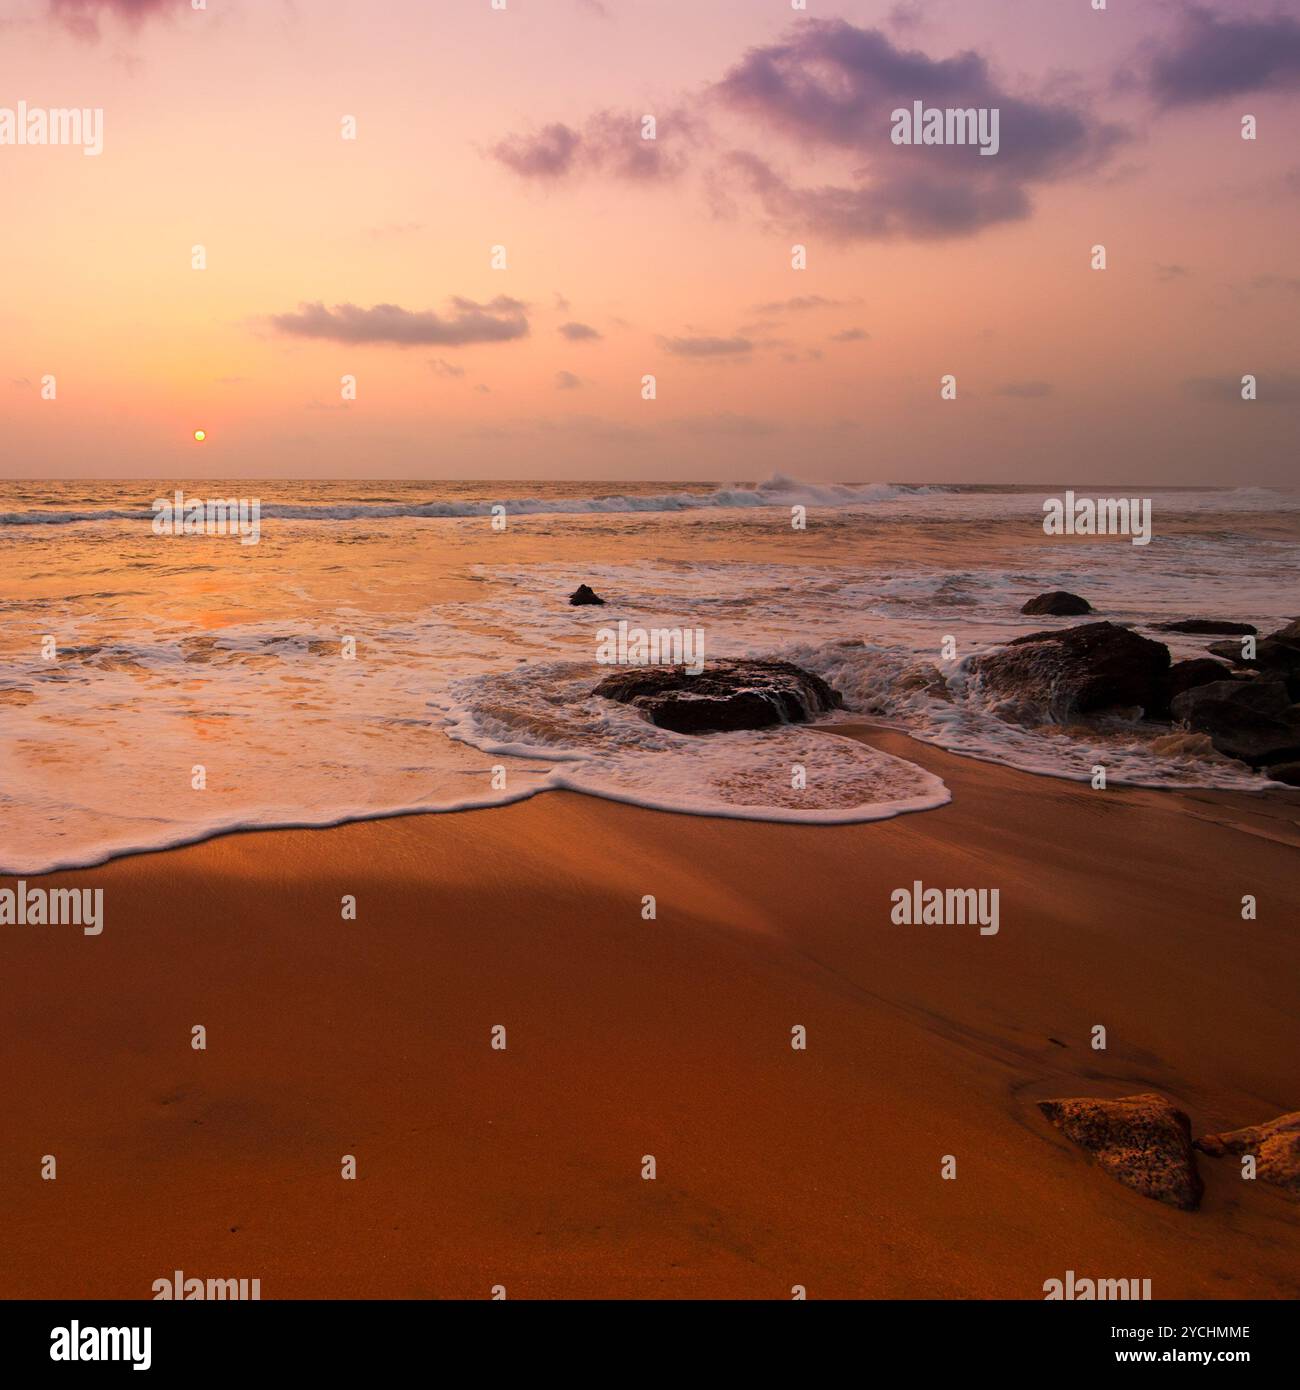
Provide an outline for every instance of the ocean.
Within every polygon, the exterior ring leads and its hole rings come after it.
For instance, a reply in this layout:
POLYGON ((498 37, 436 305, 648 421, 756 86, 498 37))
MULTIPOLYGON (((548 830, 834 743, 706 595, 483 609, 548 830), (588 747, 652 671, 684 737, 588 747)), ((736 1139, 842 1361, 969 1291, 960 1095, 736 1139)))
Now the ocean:
POLYGON ((1085 780, 1103 762, 1111 782, 1151 786, 1261 788, 1264 778, 1184 737, 1122 715, 1088 725, 1003 716, 968 673, 969 658, 1019 634, 1093 619, 1027 618, 1018 611, 1027 597, 1061 587, 1089 598, 1099 619, 1127 623, 1168 643, 1174 658, 1203 655, 1208 638, 1153 632, 1156 622, 1205 615, 1255 623, 1264 634, 1296 616, 1300 491, 1074 487, 1077 494, 1150 498, 1152 538, 1045 535, 1043 499, 1064 495, 1054 488, 807 484, 778 476, 760 484, 194 481, 0 482, 0 872, 34 874, 172 846, 243 828, 323 825, 402 812, 452 811, 494 805, 562 788, 674 812, 841 824, 927 810, 949 799, 942 781, 917 766, 834 734, 838 725, 872 719, 959 754, 1051 776, 1085 780), (821 674, 844 696, 845 708, 808 726, 698 737, 655 728, 632 709, 593 696, 602 628, 698 628, 707 657, 776 655, 821 674), (257 499, 261 525, 256 545, 229 535, 155 535, 152 504, 180 489, 189 497, 257 499), (605 607, 570 607, 567 596, 582 582, 607 599, 605 607))

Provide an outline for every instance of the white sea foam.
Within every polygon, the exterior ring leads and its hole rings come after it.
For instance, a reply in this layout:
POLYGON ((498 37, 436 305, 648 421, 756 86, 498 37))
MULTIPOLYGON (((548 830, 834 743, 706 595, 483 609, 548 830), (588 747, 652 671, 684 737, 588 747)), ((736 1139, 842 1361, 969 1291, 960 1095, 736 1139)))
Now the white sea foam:
MULTIPOLYGON (((970 657, 1016 635, 1065 622, 1019 615, 1025 597, 1060 586, 1088 595, 1102 618, 1139 626, 1200 614, 1251 620, 1266 632, 1293 616, 1293 541, 1267 521, 1251 531, 1230 520, 1233 514, 1287 512, 1275 492, 1183 493, 1158 506, 1152 547, 1043 546, 1038 494, 815 487, 778 477, 756 487, 609 498, 571 487, 566 495, 505 499, 511 511, 537 504, 578 527, 617 527, 599 563, 517 563, 504 543, 497 562, 482 563, 484 527, 453 519, 433 544, 467 557, 454 601, 412 602, 410 567, 430 553, 413 504, 317 484, 265 509, 306 510, 254 558, 141 544, 135 517, 113 519, 85 483, 64 511, 106 523, 83 533, 23 528, 0 534, 0 555, 13 573, 45 575, 25 596, 0 599, 0 869, 29 874, 253 827, 320 825, 410 811, 444 811, 506 803, 560 787, 674 812, 841 824, 926 809, 948 799, 939 778, 836 733, 846 722, 879 721, 951 751, 1058 777, 1085 778, 1100 761, 1115 784, 1260 788, 1262 777, 1207 750, 1203 741, 1125 719, 1063 728, 1046 717, 1007 722, 969 677, 970 657), (592 697, 596 629, 620 617, 639 627, 704 626, 710 656, 782 656, 819 673, 844 695, 845 709, 810 726, 693 738, 653 727, 631 708, 592 697), (758 508, 799 502, 835 512, 837 531, 858 558, 790 564, 758 508), (662 538, 680 540, 696 503, 726 529, 748 515, 759 528, 752 561, 708 558, 657 560, 662 538), (1005 518, 1025 521, 1023 546, 1004 530, 991 563, 981 528, 1005 518), (339 522, 325 551, 310 520, 361 507, 361 523, 339 522), (607 608, 570 608, 565 597, 583 581, 608 597, 607 608), (905 538, 887 568, 871 558, 885 526, 905 538), (57 634, 58 660, 41 661, 32 634, 57 634), (1161 508, 1192 520, 1164 535, 1161 508), (360 660, 341 659, 343 636, 356 638, 360 660), (939 656, 948 634, 959 638, 955 661, 939 656), (193 766, 205 767, 206 789, 191 788, 193 766), (365 568, 348 564, 366 537, 365 568)), ((1157 632, 1177 657, 1204 654, 1205 638, 1157 632)), ((27 493, 17 511, 59 497, 27 493)))

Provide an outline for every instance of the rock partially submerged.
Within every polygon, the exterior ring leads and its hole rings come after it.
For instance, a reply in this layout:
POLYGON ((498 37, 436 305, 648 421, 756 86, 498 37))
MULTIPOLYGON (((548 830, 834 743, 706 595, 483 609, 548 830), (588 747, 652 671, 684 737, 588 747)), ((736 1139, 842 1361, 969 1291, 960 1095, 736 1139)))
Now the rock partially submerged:
POLYGON ((1171 701, 1172 714, 1194 731, 1206 733, 1218 752, 1257 767, 1283 764, 1300 758, 1300 708, 1292 704, 1284 682, 1259 678, 1254 680, 1221 680, 1184 691, 1171 701))
POLYGON ((1253 635, 1257 633, 1257 628, 1251 624, 1219 619, 1194 618, 1156 624, 1154 630, 1180 633, 1214 635, 1253 635))
POLYGON ((596 594, 586 583, 580 585, 569 598, 569 603, 574 606, 587 605, 604 605, 605 600, 596 594))
POLYGON ((1296 620, 1256 642, 1254 656, 1246 656, 1240 642, 1211 643, 1207 649, 1215 655, 1231 661, 1238 666, 1254 670, 1266 677, 1285 682, 1291 700, 1300 700, 1300 620, 1296 620))
POLYGON ((1101 1167, 1121 1182, 1148 1197, 1188 1211, 1197 1208, 1203 1188, 1197 1171, 1187 1116, 1159 1094, 1148 1093, 1109 1100, 1074 1098, 1039 1102, 1039 1108, 1053 1125, 1094 1156, 1101 1167))
POLYGON ((1166 675, 1163 696, 1158 706, 1145 712, 1148 717, 1167 721, 1173 719, 1171 705, 1174 698, 1186 691, 1204 685, 1233 678, 1233 670, 1221 662, 1208 657, 1190 659, 1173 663, 1166 675))
POLYGON ((1037 596, 1026 602, 1020 610, 1022 614, 1033 615, 1074 616, 1086 614, 1093 611, 1091 604, 1086 599, 1067 591, 1052 591, 1037 596))
POLYGON ((974 658, 969 669, 992 694, 1039 708, 1053 719, 1064 723, 1073 717, 1108 708, 1140 706, 1143 710, 1158 711, 1165 705, 1170 658, 1166 646, 1108 621, 1089 624, 1026 635, 995 651, 974 658))
POLYGON ((1292 1193, 1300 1194, 1300 1111, 1289 1113, 1267 1123, 1220 1134, 1204 1136, 1196 1141, 1196 1148, 1213 1157, 1251 1154, 1255 1156, 1257 1177, 1292 1193))
POLYGON ((697 675, 682 666, 653 666, 624 669, 605 677, 592 693, 635 706, 655 725, 682 733, 707 733, 762 728, 780 724, 803 722, 841 705, 843 699, 820 677, 788 662, 759 660, 720 660, 709 664, 697 675))

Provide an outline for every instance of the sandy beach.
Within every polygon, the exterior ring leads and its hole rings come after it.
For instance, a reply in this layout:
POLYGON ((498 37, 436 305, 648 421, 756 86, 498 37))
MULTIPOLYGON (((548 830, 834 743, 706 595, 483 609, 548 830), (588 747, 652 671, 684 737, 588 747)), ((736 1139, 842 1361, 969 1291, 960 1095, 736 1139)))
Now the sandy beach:
POLYGON ((954 796, 948 807, 873 824, 803 827, 663 814, 560 791, 495 810, 381 820, 324 830, 240 834, 40 880, 43 886, 103 887, 105 930, 92 939, 73 927, 6 927, 0 937, 7 1107, 0 1143, 6 1238, 0 1250, 2 1296, 147 1298, 160 1277, 261 1278, 262 1297, 487 1298, 498 1284, 513 1298, 789 1298, 795 1284, 814 1298, 1041 1298, 1044 1280, 1066 1274, 1151 1278, 1154 1298, 1290 1298, 1300 1293, 1300 1241, 1294 1200, 1261 1182, 1243 1183, 1232 1160, 1198 1159, 1207 1190, 1199 1212, 1179 1212, 1120 1186, 1046 1123, 1033 1102, 1044 1097, 1162 1091, 1188 1112, 1195 1135, 1264 1121, 1300 1105, 1295 954, 1300 927, 1300 799, 1289 793, 1105 791, 952 756, 893 732, 854 732, 943 776, 954 796), (1001 889, 1000 928, 892 925, 889 894, 914 882, 1001 889), (1240 919, 1245 893, 1259 895, 1258 921, 1240 919), (40 1179, 44 1154, 57 1156, 57 1181, 40 1179), (1106 1052, 1088 1045, 1096 1023, 1108 1029, 1106 1052), (190 1048, 193 1025, 206 1027, 207 1051, 190 1048), (807 1051, 790 1048, 793 1026, 807 1028, 807 1051), (340 1179, 345 1154, 356 1155, 357 1180, 340 1179), (957 1180, 940 1179, 943 1156, 957 1158, 957 1180), (357 920, 340 916, 345 894, 356 895, 357 920), (489 1046, 494 1025, 507 1029, 505 1051, 489 1046))

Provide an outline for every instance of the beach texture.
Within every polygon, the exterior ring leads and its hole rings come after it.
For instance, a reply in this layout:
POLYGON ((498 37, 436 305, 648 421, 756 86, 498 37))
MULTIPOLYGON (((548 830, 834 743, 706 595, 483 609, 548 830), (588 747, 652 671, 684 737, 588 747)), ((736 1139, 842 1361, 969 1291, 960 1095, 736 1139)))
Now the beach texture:
POLYGON ((103 886, 106 926, 94 939, 71 927, 8 927, 1 938, 7 1110, 0 1140, 6 1235, 0 1253, 3 1296, 143 1298, 172 1275, 260 1278, 263 1298, 324 1297, 511 1298, 789 1298, 798 1284, 813 1298, 1042 1298, 1044 1281, 1066 1275, 1151 1279, 1154 1298, 1291 1298, 1300 1293, 1300 1230, 1294 1196, 1241 1177, 1237 1159, 1198 1156, 1206 1193, 1198 1211, 1179 1211, 1118 1184, 1039 1114, 1041 1098, 1161 1093, 1189 1115, 1197 1136, 1266 1122, 1300 1105, 1296 794, 1101 790, 952 756, 891 732, 851 732, 943 776, 954 797, 945 808, 862 826, 793 826, 664 814, 563 792, 492 810, 233 836, 41 880, 45 886, 103 886), (892 925, 889 894, 919 879, 931 886, 1000 886, 1000 927, 892 925), (1244 894, 1258 895, 1258 920, 1242 921, 1244 894), (40 1179, 43 1155, 57 1156, 57 1180, 40 1179), (206 1027, 207 1050, 190 1048, 193 1025, 206 1027), (343 895, 356 896, 357 920, 341 918, 343 895), (343 1155, 355 1155, 357 1179, 340 1178, 343 1155), (1089 1045, 1096 1024, 1108 1030, 1105 1052, 1089 1045))

